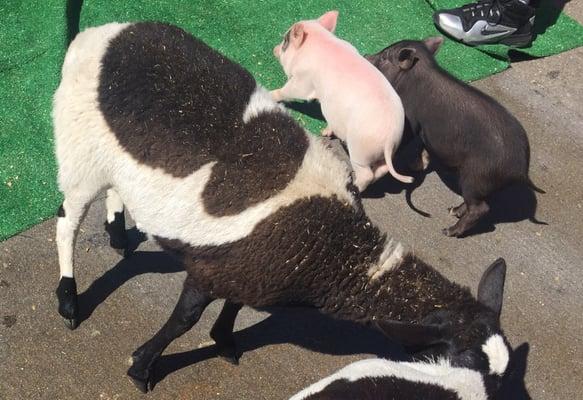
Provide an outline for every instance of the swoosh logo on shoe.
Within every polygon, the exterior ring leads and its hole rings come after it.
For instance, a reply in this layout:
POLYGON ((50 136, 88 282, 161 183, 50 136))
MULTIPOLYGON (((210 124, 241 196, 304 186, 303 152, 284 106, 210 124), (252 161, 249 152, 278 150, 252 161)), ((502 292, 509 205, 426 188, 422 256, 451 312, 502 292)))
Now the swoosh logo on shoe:
POLYGON ((482 28, 481 33, 482 35, 487 36, 498 35, 509 34, 513 33, 514 29, 492 29, 491 25, 487 25, 482 28))

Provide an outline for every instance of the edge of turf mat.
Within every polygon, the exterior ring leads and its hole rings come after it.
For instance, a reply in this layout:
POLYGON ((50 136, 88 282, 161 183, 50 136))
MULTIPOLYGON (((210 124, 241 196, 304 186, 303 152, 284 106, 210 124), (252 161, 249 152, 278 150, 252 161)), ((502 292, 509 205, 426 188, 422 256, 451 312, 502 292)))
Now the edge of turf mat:
MULTIPOLYGON (((362 53, 373 53, 400 39, 422 39, 440 34, 434 26, 431 17, 435 9, 459 6, 460 0, 391 0, 380 4, 373 0, 318 1, 310 2, 227 0, 210 2, 190 0, 135 0, 131 2, 106 2, 95 0, 45 0, 42 7, 36 6, 33 0, 0 3, 0 91, 3 108, 0 112, 0 241, 53 216, 61 200, 57 187, 51 121, 52 96, 60 78, 60 69, 68 40, 77 30, 110 22, 156 20, 175 24, 196 35, 227 56, 249 69, 261 84, 271 89, 281 86, 286 78, 271 51, 290 25, 300 19, 312 19, 331 9, 340 10, 337 36, 352 42, 362 53)), ((440 64, 462 80, 473 81, 509 68, 509 48, 505 46, 483 46, 472 48, 447 39, 436 57, 440 64)), ((537 37, 531 48, 516 50, 534 58, 555 54, 583 44, 583 26, 557 10, 553 0, 542 0, 535 26, 537 37)), ((312 114, 319 113, 316 105, 308 103, 294 103, 294 115, 309 131, 318 132, 325 124, 312 114)))

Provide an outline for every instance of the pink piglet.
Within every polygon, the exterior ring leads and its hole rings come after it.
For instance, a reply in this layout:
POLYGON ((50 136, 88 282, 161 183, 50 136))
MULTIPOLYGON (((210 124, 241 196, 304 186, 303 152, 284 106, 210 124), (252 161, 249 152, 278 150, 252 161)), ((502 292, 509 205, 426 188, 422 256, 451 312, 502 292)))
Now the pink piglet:
POLYGON ((392 163, 392 158, 401 141, 404 127, 404 111, 401 100, 387 79, 349 43, 336 37, 333 33, 337 24, 338 11, 329 11, 316 20, 309 20, 297 22, 287 31, 282 42, 274 48, 274 54, 279 60, 288 79, 284 86, 271 92, 275 101, 294 99, 312 100, 318 99, 328 126, 322 131, 322 135, 335 135, 347 144, 351 162, 355 176, 355 184, 361 192, 370 184, 389 172, 393 177, 402 182, 411 183, 414 178, 396 173, 392 163))

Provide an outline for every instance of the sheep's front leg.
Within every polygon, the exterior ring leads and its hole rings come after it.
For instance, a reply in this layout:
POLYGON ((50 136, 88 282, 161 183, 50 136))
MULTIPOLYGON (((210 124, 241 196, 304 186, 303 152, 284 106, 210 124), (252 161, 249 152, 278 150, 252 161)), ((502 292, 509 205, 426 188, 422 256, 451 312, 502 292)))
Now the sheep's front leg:
POLYGON ((222 310, 214 324, 210 332, 211 338, 215 341, 218 355, 234 365, 238 365, 239 354, 238 354, 233 334, 234 323, 238 313, 242 307, 242 304, 232 302, 226 299, 222 310))
POLYGON ((187 277, 184 283, 183 289, 177 304, 169 319, 164 325, 151 339, 136 350, 132 355, 132 364, 127 373, 139 390, 145 393, 153 388, 152 374, 154 365, 156 361, 168 345, 174 340, 189 330, 196 324, 205 308, 213 299, 197 287, 195 282, 187 277))

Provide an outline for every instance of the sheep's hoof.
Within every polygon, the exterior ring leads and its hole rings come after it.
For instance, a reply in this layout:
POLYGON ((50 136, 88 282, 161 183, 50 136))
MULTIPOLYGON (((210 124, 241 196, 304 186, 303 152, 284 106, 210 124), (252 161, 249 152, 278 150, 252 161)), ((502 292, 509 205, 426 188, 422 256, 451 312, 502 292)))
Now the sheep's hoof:
POLYGON ((230 356, 223 355, 219 355, 220 358, 224 360, 233 365, 238 366, 239 364, 239 360, 238 356, 234 355, 230 356))
POLYGON ((63 321, 65 325, 68 329, 73 330, 77 328, 78 326, 78 320, 75 318, 63 318, 63 321))
POLYGON ((56 293, 58 300, 58 312, 63 317, 65 325, 72 330, 78 326, 78 307, 76 283, 74 278, 66 277, 62 277, 57 288, 56 293))
POLYGON ((217 356, 235 366, 239 365, 239 354, 235 345, 231 344, 229 345, 217 345, 217 356))
POLYGON ((113 248, 115 251, 117 253, 124 258, 128 258, 131 254, 132 252, 126 248, 113 248))
POLYGON ((147 370, 143 371, 136 371, 132 366, 128 370, 127 374, 129 378, 136 387, 139 390, 143 393, 147 393, 148 391, 152 391, 154 385, 150 377, 150 371, 147 370))

